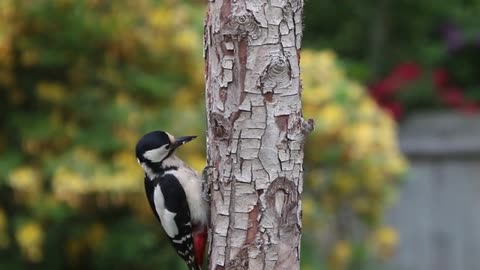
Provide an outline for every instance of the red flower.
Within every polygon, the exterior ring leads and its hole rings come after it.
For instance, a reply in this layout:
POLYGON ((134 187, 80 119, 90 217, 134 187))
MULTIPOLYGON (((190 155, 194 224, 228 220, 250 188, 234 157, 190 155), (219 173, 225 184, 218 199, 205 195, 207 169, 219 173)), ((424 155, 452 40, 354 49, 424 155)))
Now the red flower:
POLYGON ((389 101, 383 102, 381 101, 377 103, 393 118, 398 121, 399 120, 403 117, 404 113, 404 109, 402 105, 398 102, 394 101, 389 101))
MULTIPOLYGON (((400 102, 395 100, 398 98, 397 93, 403 89, 409 89, 403 87, 421 78, 422 72, 420 65, 411 62, 397 65, 388 76, 369 87, 372 95, 379 105, 385 109, 394 119, 398 120, 402 118, 405 112, 404 108, 400 102)), ((448 71, 442 68, 440 68, 433 71, 431 79, 433 84, 436 89, 440 99, 445 105, 468 113, 480 112, 480 102, 469 101, 462 89, 451 84, 449 80, 448 71)))
POLYGON ((466 113, 476 113, 480 111, 480 104, 469 101, 467 101, 464 105, 463 103, 459 109, 466 113))
POLYGON ((433 81, 435 86, 440 89, 448 86, 449 83, 448 78, 448 74, 446 70, 444 69, 438 69, 434 71, 433 76, 433 81))
POLYGON ((375 98, 380 99, 381 99, 392 96, 396 91, 397 89, 396 85, 394 84, 390 78, 386 78, 370 87, 372 93, 375 98))
POLYGON ((450 106, 459 107, 466 102, 465 97, 462 92, 461 89, 454 87, 449 87, 442 90, 440 94, 441 100, 445 102, 446 104, 450 106))
POLYGON ((378 99, 382 99, 393 96, 397 91, 401 90, 402 87, 412 81, 416 80, 420 77, 421 73, 421 69, 419 65, 414 63, 405 63, 399 65, 384 79, 370 87, 373 95, 378 99))
POLYGON ((393 77, 399 78, 400 79, 404 81, 412 81, 418 79, 421 74, 421 69, 419 65, 415 63, 405 63, 399 65, 394 69, 392 73, 393 77))

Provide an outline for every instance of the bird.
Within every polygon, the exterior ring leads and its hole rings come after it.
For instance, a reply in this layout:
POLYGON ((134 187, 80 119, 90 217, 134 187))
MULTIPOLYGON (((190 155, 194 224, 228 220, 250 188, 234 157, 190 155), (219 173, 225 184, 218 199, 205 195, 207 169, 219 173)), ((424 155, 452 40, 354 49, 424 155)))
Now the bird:
POLYGON ((136 157, 145 174, 144 180, 146 197, 154 215, 161 224, 172 245, 178 254, 186 263, 190 270, 200 270, 203 263, 204 253, 208 235, 207 229, 208 215, 208 204, 202 196, 202 179, 198 173, 175 155, 175 151, 181 146, 197 137, 195 136, 185 136, 177 138, 165 131, 157 130, 143 135, 136 145, 136 157))

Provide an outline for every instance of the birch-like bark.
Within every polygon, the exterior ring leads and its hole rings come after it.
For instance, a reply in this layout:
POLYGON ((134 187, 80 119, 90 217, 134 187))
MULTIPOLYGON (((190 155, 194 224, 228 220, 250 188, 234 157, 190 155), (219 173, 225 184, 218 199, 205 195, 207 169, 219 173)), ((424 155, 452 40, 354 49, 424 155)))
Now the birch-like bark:
POLYGON ((305 134, 313 127, 310 121, 304 122, 301 113, 301 90, 299 60, 302 32, 303 0, 210 0, 205 28, 206 96, 208 121, 207 138, 207 150, 208 164, 211 168, 210 179, 212 183, 210 262, 209 269, 285 269, 292 270, 299 269, 301 228, 301 195, 303 182, 303 145, 305 134))

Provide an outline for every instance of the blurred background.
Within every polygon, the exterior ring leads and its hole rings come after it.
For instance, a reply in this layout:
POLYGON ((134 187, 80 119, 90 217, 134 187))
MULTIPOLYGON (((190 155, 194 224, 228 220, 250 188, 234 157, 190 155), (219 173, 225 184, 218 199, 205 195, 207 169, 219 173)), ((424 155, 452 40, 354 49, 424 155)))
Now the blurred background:
MULTIPOLYGON (((144 198, 142 171, 136 163, 133 151, 137 139, 146 131, 161 128, 177 135, 199 134, 199 139, 178 153, 198 170, 204 167, 204 95, 202 41, 205 0, 0 0, 0 216, 0 269, 159 269, 186 269, 165 239, 144 198)), ((305 192, 303 196, 304 235, 302 245, 302 269, 365 270, 472 270, 480 268, 480 138, 480 122, 477 113, 480 109, 480 28, 476 19, 480 11, 479 0, 407 1, 380 0, 364 2, 349 0, 310 0, 305 5, 305 30, 302 69, 304 117, 316 119, 316 129, 308 139, 305 156, 305 192)))

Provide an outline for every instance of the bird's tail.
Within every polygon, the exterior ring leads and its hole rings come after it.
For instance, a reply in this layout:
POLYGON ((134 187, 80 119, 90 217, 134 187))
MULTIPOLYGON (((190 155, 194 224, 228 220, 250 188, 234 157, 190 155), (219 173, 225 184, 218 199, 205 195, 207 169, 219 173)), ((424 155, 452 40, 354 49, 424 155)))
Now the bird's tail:
POLYGON ((194 262, 189 262, 191 261, 187 262, 187 267, 188 265, 189 270, 201 270, 201 267, 194 262))

